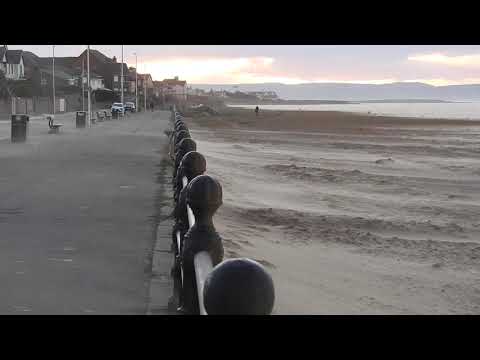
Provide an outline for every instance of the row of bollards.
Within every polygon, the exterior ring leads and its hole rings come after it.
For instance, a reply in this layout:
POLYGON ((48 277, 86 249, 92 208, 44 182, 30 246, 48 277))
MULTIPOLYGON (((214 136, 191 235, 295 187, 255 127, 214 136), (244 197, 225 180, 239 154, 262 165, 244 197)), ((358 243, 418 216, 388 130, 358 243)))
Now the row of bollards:
POLYGON ((274 288, 272 279, 263 266, 253 260, 242 258, 223 260, 224 250, 221 237, 216 231, 212 218, 215 213, 222 204, 222 187, 217 180, 206 174, 206 161, 203 155, 197 151, 196 144, 181 116, 174 107, 172 111, 173 130, 170 136, 170 155, 174 163, 173 177, 172 181, 173 185, 175 208, 173 213, 175 221, 172 234, 172 248, 175 258, 172 274, 174 281, 174 295, 171 300, 171 304, 175 305, 178 311, 184 314, 217 315, 269 315, 272 311, 274 303, 274 288))

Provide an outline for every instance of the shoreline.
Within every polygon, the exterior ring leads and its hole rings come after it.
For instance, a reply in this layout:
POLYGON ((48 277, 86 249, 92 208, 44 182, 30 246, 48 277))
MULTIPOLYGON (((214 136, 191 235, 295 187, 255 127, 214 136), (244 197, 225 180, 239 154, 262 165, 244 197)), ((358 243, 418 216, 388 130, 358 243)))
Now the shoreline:
MULTIPOLYGON (((343 114, 353 114, 359 116, 365 116, 373 118, 389 118, 401 120, 432 121, 453 121, 476 122, 480 123, 480 114, 478 119, 466 118, 442 117, 432 117, 408 116, 389 114, 381 114, 370 111, 364 112, 360 111, 332 110, 322 110, 288 109, 275 109, 261 108, 261 105, 278 105, 280 106, 285 105, 290 106, 290 104, 246 104, 239 105, 235 104, 227 104, 226 107, 234 109, 240 109, 250 111, 254 110, 253 106, 259 106, 261 112, 269 112, 273 111, 302 113, 303 112, 320 113, 343 114), (244 106, 248 106, 252 108, 242 107, 244 106)), ((348 103, 340 105, 354 105, 363 104, 365 103, 348 103)), ((336 104, 311 104, 314 105, 338 105, 336 104)), ((311 105, 309 104, 291 104, 292 105, 311 105)))
POLYGON ((443 118, 429 118, 377 115, 352 112, 327 110, 323 111, 280 110, 262 109, 257 117, 253 110, 234 107, 226 107, 219 109, 219 115, 189 113, 184 114, 193 127, 219 129, 248 129, 274 131, 343 131, 348 130, 356 132, 369 131, 373 128, 384 128, 412 127, 416 128, 461 127, 480 127, 480 120, 474 120, 443 118))
POLYGON ((471 101, 451 101, 431 99, 389 99, 353 100, 288 100, 281 99, 277 100, 262 100, 247 102, 249 101, 233 100, 224 103, 228 106, 233 105, 239 106, 246 105, 313 105, 336 104, 367 104, 371 103, 404 104, 418 104, 459 103, 475 103, 471 101))

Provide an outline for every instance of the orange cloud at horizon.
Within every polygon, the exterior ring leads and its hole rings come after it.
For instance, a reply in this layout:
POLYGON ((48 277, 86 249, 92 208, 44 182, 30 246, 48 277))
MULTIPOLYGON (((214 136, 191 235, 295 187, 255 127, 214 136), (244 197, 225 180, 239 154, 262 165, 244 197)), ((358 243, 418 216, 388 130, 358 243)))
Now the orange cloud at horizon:
POLYGON ((432 53, 428 54, 413 55, 408 57, 409 61, 423 62, 427 63, 444 65, 458 67, 480 67, 480 54, 459 55, 453 56, 447 55, 440 53, 432 53))
POLYGON ((209 82, 213 79, 217 79, 221 82, 241 81, 246 74, 257 74, 270 73, 272 70, 273 58, 266 57, 240 58, 184 58, 172 58, 156 60, 152 59, 145 62, 139 63, 139 72, 144 71, 141 69, 145 69, 156 79, 170 78, 177 76, 192 83, 209 82))

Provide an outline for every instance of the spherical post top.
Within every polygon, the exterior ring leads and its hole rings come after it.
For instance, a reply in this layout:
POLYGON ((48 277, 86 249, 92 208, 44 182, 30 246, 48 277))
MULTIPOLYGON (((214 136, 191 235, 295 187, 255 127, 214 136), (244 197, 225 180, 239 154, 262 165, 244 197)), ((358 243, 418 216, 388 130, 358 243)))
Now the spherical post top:
POLYGON ((229 259, 217 265, 208 276, 205 282, 203 292, 205 309, 209 315, 269 315, 273 309, 275 295, 273 281, 271 277, 262 265, 252 260, 244 258, 229 259))
POLYGON ((196 151, 190 151, 184 155, 180 163, 180 166, 183 170, 184 175, 190 180, 194 177, 203 174, 206 170, 206 161, 203 155, 196 151))
POLYGON ((190 133, 186 130, 182 130, 178 132, 177 132, 175 136, 175 148, 177 148, 179 144, 183 139, 188 138, 190 137, 190 133))
POLYGON ((194 140, 189 137, 184 137, 181 141, 176 143, 176 148, 179 154, 181 154, 180 160, 179 158, 178 160, 178 164, 180 161, 187 152, 192 151, 196 151, 196 144, 194 140))
POLYGON ((195 216, 195 218, 200 220, 205 219, 211 220, 211 218, 215 212, 221 205, 223 201, 223 197, 222 188, 219 182, 210 176, 208 175, 199 175, 190 181, 187 188, 187 203, 191 208, 195 216))
POLYGON ((188 128, 184 123, 180 123, 175 126, 175 131, 188 130, 188 128))
POLYGON ((181 124, 185 124, 184 123, 181 119, 176 119, 174 123, 175 126, 177 126, 181 124))
POLYGON ((174 123, 175 126, 185 125, 185 122, 181 119, 176 119, 174 123))

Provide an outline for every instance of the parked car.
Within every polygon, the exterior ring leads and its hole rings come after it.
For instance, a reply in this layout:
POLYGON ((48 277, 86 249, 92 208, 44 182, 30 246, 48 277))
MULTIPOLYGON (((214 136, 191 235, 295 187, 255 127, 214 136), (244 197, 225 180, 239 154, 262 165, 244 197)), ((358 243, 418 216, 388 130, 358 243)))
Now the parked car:
POLYGON ((125 105, 125 111, 136 112, 136 108, 135 103, 131 102, 126 102, 125 105))
POLYGON ((118 112, 122 114, 123 116, 125 113, 125 106, 121 103, 113 103, 111 108, 111 112, 118 112))

